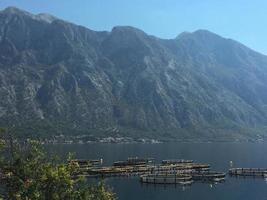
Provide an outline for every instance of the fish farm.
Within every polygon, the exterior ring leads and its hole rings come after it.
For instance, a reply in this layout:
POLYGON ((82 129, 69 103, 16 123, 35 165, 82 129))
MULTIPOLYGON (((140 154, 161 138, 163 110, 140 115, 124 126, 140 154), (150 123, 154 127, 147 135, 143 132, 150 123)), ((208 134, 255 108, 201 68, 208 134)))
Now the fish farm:
MULTIPOLYGON (((211 170, 211 166, 206 163, 197 163, 192 160, 178 159, 163 160, 157 163, 154 158, 147 158, 129 157, 128 159, 121 161, 115 161, 111 166, 105 166, 102 159, 92 160, 81 160, 83 159, 71 160, 69 163, 75 164, 79 166, 79 170, 75 176, 81 176, 89 178, 99 178, 122 177, 126 177, 135 176, 139 177, 140 182, 146 184, 169 184, 190 185, 194 182, 200 181, 201 182, 211 182, 215 183, 224 182, 228 173, 217 171, 211 170)), ((228 172, 230 177, 244 176, 263 177, 267 178, 267 169, 259 168, 231 168, 228 172)))
POLYGON ((209 164, 201 163, 196 163, 192 160, 186 160, 182 159, 176 160, 163 160, 157 164, 154 158, 144 158, 132 157, 122 161, 116 161, 110 166, 103 166, 103 159, 95 160, 73 160, 69 163, 75 164, 79 166, 79 170, 76 176, 82 176, 90 178, 100 178, 119 177, 123 177, 138 176, 141 183, 152 184, 172 184, 189 185, 196 181, 205 181, 220 182, 225 180, 226 173, 222 172, 210 171, 211 166, 209 164))
MULTIPOLYGON (((124 177, 128 177, 135 176, 139 177, 140 182, 146 184, 165 184, 190 185, 195 182, 210 182, 215 183, 224 182, 228 173, 216 171, 211 170, 211 165, 204 163, 196 163, 192 160, 186 160, 182 159, 176 160, 163 160, 157 163, 154 158, 144 158, 132 157, 122 161, 115 161, 112 165, 104 166, 103 159, 90 160, 80 159, 71 160, 67 163, 77 166, 78 168, 77 172, 72 176, 76 177, 97 178, 124 177)), ((230 168, 228 172, 230 177, 237 177, 241 176, 246 177, 260 177, 267 178, 267 169, 261 168, 230 168)), ((0 180, 5 180, 5 174, 0 172, 0 180)))

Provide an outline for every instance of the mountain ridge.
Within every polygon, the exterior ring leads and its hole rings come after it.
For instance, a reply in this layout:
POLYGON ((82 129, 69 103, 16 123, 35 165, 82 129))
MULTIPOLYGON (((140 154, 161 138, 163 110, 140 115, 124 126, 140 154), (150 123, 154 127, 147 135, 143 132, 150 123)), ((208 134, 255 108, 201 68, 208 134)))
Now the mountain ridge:
POLYGON ((199 30, 192 33, 185 33, 173 39, 161 39, 147 34, 137 28, 126 26, 118 26, 109 31, 95 31, 56 18, 44 17, 37 18, 27 12, 10 8, 0 12, 0 94, 4 97, 0 102, 0 125, 4 126, 12 121, 15 125, 17 131, 33 135, 82 134, 105 135, 122 135, 136 137, 175 138, 230 138, 265 137, 267 117, 267 97, 266 93, 267 85, 267 57, 252 50, 233 40, 227 39, 206 30, 199 30))

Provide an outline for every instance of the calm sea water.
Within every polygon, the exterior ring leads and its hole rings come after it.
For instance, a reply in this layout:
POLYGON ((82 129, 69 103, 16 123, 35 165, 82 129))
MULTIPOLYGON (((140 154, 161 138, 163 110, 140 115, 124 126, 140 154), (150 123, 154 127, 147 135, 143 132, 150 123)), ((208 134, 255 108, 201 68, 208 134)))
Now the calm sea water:
MULTIPOLYGON (((66 156, 66 152, 75 152, 77 158, 92 159, 104 158, 104 165, 108 165, 113 163, 113 161, 122 160, 126 159, 131 156, 148 157, 153 157, 159 162, 164 159, 192 159, 196 162, 207 163, 211 164, 212 170, 227 171, 230 167, 229 162, 233 161, 233 167, 254 167, 267 168, 267 143, 165 143, 161 144, 95 144, 73 145, 50 145, 49 149, 66 156)), ((104 180, 113 190, 117 195, 120 200, 170 200, 174 199, 185 200, 261 200, 267 200, 267 180, 260 178, 236 178, 228 177, 224 183, 215 184, 203 183, 200 182, 192 184, 192 186, 186 187, 170 185, 153 185, 141 184, 136 176, 132 178, 112 178, 104 180)))

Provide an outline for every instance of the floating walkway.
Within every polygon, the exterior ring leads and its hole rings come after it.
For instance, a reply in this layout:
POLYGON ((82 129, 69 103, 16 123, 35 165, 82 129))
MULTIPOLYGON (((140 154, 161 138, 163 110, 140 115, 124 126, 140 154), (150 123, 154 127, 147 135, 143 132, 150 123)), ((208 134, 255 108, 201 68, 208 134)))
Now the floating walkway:
POLYGON ((230 169, 229 170, 229 175, 234 176, 252 176, 263 177, 267 177, 267 169, 261 168, 232 168, 230 169))

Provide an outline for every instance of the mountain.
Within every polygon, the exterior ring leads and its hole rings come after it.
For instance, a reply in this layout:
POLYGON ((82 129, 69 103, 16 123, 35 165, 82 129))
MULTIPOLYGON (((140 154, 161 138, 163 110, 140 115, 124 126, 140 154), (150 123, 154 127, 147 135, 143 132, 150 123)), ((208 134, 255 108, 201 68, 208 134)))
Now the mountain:
POLYGON ((98 32, 59 19, 47 14, 34 15, 22 10, 11 7, 0 12, 0 126, 8 126, 25 135, 90 134, 112 136, 116 135, 136 137, 166 138, 171 139, 200 138, 213 139, 256 138, 265 136, 267 119, 267 56, 260 54, 233 40, 224 38, 205 30, 199 30, 191 33, 185 32, 173 39, 166 40, 151 36, 136 28, 123 26, 114 27, 111 32, 104 31, 98 32))

